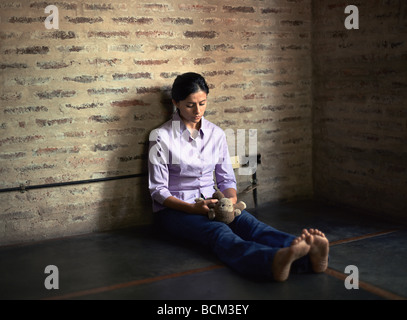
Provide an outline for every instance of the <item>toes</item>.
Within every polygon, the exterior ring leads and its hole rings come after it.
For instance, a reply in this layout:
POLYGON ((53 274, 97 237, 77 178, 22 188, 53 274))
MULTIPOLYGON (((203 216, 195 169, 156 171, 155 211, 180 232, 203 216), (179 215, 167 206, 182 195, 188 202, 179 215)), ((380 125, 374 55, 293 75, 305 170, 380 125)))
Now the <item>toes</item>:
POLYGON ((313 235, 308 235, 310 236, 307 236, 306 240, 305 240, 308 245, 312 245, 312 244, 314 240, 314 239, 313 235))
POLYGON ((325 234, 317 229, 310 228, 309 231, 312 235, 319 235, 317 236, 325 237, 325 234))

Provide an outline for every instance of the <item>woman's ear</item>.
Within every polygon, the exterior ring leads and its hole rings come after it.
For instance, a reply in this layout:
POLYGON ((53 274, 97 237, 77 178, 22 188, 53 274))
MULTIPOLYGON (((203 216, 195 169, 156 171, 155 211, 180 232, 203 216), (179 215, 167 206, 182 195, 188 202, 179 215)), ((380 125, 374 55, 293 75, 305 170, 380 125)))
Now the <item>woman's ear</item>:
POLYGON ((173 98, 172 101, 173 105, 177 108, 179 107, 178 104, 179 106, 179 102, 176 102, 173 98))

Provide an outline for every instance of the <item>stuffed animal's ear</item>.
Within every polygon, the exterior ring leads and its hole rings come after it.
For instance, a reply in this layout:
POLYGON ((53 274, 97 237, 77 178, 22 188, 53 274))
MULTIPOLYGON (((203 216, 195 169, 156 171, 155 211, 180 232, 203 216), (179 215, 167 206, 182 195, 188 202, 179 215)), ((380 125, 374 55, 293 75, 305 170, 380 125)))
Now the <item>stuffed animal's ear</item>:
POLYGON ((245 209, 246 209, 246 204, 242 201, 240 201, 234 205, 235 210, 236 209, 239 209, 241 211, 245 209))
POLYGON ((223 198, 224 198, 224 196, 222 192, 218 190, 218 191, 215 192, 212 197, 213 199, 217 199, 219 200, 223 198))

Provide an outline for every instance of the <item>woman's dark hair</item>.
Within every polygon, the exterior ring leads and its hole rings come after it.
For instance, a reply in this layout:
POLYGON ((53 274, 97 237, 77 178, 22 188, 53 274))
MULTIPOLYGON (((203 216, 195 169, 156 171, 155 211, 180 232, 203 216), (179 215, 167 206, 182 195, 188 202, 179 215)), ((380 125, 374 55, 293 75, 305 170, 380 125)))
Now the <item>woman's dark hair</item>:
POLYGON ((200 91, 204 91, 207 95, 209 92, 209 88, 203 76, 197 73, 189 72, 190 73, 185 73, 181 75, 177 76, 173 84, 171 93, 172 99, 178 102, 186 99, 189 95, 200 91))

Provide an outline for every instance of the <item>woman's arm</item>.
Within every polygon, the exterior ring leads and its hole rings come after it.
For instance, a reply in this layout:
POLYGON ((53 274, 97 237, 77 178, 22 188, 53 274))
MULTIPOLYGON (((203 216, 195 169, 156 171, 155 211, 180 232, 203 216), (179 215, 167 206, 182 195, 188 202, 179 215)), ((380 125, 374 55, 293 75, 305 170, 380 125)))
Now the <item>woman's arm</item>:
POLYGON ((204 215, 208 214, 209 210, 208 204, 213 203, 215 203, 219 200, 215 199, 210 199, 206 200, 196 203, 188 203, 181 200, 173 196, 170 196, 164 200, 163 205, 169 208, 177 210, 182 211, 189 214, 197 214, 204 215))
POLYGON ((233 188, 229 188, 225 190, 224 189, 223 193, 226 198, 230 198, 232 200, 233 204, 236 204, 237 202, 237 194, 236 189, 233 188))

